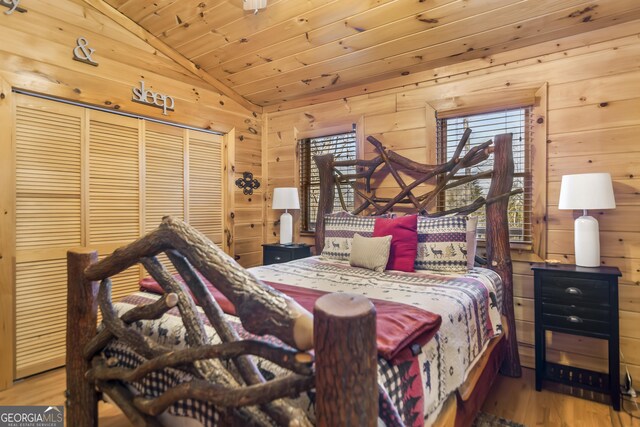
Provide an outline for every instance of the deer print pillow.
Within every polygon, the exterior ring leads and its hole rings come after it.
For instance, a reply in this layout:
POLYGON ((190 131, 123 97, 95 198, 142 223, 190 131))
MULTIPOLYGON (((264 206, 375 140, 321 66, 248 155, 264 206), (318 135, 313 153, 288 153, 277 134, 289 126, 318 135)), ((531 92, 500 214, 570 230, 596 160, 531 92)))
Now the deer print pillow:
POLYGON ((467 270, 467 216, 456 216, 436 218, 430 218, 419 216, 417 225, 418 241, 418 251, 415 263, 415 270, 429 270, 445 272, 458 272, 467 270))
MULTIPOLYGON (((353 236, 356 233, 363 237, 373 237, 376 216, 357 216, 345 211, 325 215, 325 244, 321 255, 326 258, 349 261, 351 252, 353 236)), ((386 218, 391 215, 383 215, 386 218)))

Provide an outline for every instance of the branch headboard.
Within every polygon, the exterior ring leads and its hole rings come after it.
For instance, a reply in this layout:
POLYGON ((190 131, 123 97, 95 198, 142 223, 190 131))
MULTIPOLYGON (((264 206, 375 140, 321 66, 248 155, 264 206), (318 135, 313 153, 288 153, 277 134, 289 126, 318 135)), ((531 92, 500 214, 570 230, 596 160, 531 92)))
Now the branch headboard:
POLYGON ((347 210, 340 185, 349 185, 362 202, 350 213, 378 215, 388 212, 396 205, 408 207, 411 211, 430 217, 436 217, 453 214, 469 214, 486 205, 486 239, 487 267, 495 271, 504 282, 502 314, 507 318, 509 334, 507 338, 508 352, 502 371, 509 375, 519 375, 520 366, 515 329, 513 298, 512 264, 510 254, 508 219, 507 215, 509 198, 523 190, 512 190, 514 168, 511 133, 496 135, 494 139, 471 148, 462 157, 462 153, 471 133, 471 129, 466 129, 451 158, 444 163, 432 165, 418 163, 387 148, 371 135, 366 140, 373 145, 378 155, 370 160, 353 160, 341 161, 335 160, 333 154, 326 154, 313 157, 319 170, 320 192, 316 222, 315 241, 316 253, 321 253, 325 243, 325 215, 332 213, 336 191, 343 209, 347 210), (441 192, 479 179, 491 177, 491 182, 487 197, 480 197, 459 208, 430 213, 426 210, 441 192), (377 197, 371 190, 371 181, 374 173, 385 166, 398 185, 399 191, 393 198, 377 197), (493 153, 493 170, 462 177, 455 176, 460 169, 478 165, 486 161, 493 153), (414 193, 418 186, 435 178, 437 182, 434 188, 420 195, 414 193), (407 184, 399 173, 402 169, 418 176, 413 182, 407 184), (344 174, 338 169, 347 166, 357 166, 356 173, 344 174))

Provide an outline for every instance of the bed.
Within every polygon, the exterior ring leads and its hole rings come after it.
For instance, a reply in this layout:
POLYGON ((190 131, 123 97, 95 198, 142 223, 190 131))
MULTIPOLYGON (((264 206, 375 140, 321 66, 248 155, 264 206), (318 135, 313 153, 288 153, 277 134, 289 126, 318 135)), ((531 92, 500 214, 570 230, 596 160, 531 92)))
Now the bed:
MULTIPOLYGON (((323 256, 245 270, 186 224, 166 217, 159 229, 99 262, 91 250, 69 252, 69 283, 67 367, 68 377, 68 421, 73 425, 96 425, 96 387, 118 404, 135 425, 177 425, 178 420, 198 420, 199 425, 385 425, 390 426, 469 425, 499 369, 510 375, 520 374, 513 317, 511 267, 505 213, 513 172, 510 135, 501 135, 461 157, 462 147, 446 165, 420 165, 386 150, 376 139, 371 140, 381 155, 372 161, 354 161, 361 171, 347 177, 338 170, 342 164, 325 155, 316 159, 322 179, 315 248, 323 256), (494 170, 489 196, 449 214, 463 214, 487 205, 487 266, 460 271, 377 272, 353 266, 331 253, 331 227, 335 193, 342 199, 339 183, 363 178, 362 186, 352 186, 364 202, 354 213, 386 214, 397 203, 411 203, 421 214, 431 195, 417 197, 411 192, 420 182, 406 185, 396 173, 398 165, 422 173, 424 180, 444 173, 434 193, 444 188, 460 167, 484 161, 493 152, 494 170), (110 277, 140 260, 154 280, 141 284, 146 292, 134 294, 115 304, 110 301, 110 277), (381 199, 368 195, 371 175, 381 164, 390 168, 401 189, 394 199, 381 199), (154 256, 165 251, 181 275, 172 278, 154 256), (97 331, 95 327, 97 304, 101 307, 105 324, 97 331)), ((431 244, 432 258, 442 257, 442 250, 431 244)))

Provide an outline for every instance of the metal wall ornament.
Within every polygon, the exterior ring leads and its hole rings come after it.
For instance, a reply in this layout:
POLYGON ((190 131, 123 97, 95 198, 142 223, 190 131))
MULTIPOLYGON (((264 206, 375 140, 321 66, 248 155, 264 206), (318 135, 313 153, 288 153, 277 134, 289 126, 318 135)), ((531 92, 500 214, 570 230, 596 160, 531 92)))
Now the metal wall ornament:
POLYGON ((256 179, 253 178, 253 174, 250 172, 243 172, 243 177, 236 180, 235 183, 237 187, 243 189, 243 195, 252 195, 254 189, 260 188, 260 182, 256 179))
POLYGON ((133 96, 132 101, 163 109, 163 115, 167 115, 167 111, 174 111, 175 100, 170 96, 154 92, 145 88, 145 81, 141 79, 139 88, 135 87, 132 88, 133 96))
POLYGON ((100 65, 92 59, 92 56, 95 51, 95 49, 88 47, 88 40, 84 37, 79 37, 76 42, 77 46, 73 50, 73 59, 80 62, 88 64, 94 66, 100 65))
POLYGON ((25 13, 28 11, 27 10, 21 7, 19 7, 20 0, 0 0, 0 6, 3 6, 8 8, 9 10, 5 11, 4 14, 9 15, 10 15, 15 11, 21 13, 25 13))

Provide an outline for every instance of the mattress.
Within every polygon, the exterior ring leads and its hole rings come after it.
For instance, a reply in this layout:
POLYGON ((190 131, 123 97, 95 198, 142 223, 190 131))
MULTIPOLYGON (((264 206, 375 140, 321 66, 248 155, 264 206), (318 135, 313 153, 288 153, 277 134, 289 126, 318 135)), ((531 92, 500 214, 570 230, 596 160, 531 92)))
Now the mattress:
MULTIPOLYGON (((499 308, 502 303, 502 286, 499 276, 490 269, 475 268, 463 274, 447 274, 424 271, 409 273, 390 271, 379 273, 364 269, 351 267, 347 262, 312 257, 286 263, 257 267, 249 270, 258 278, 264 281, 329 292, 345 292, 363 295, 374 300, 392 301, 405 306, 419 307, 442 317, 440 328, 431 339, 418 349, 413 348, 412 356, 390 362, 381 357, 378 360, 379 412, 379 424, 389 426, 415 426, 430 425, 435 419, 447 397, 459 387, 492 338, 501 333, 502 328, 499 308)), ((133 326, 142 333, 162 344, 178 348, 185 348, 185 331, 176 308, 158 320, 136 322, 133 326)), ((131 385, 138 392, 154 398, 170 387, 189 379, 189 375, 181 371, 167 369, 161 373, 150 375, 131 385)), ((167 411, 172 414, 197 419, 203 426, 215 426, 217 421, 216 409, 207 402, 185 400, 175 404, 167 411)), ((120 366, 134 368, 145 360, 121 343, 113 342, 104 350, 106 357, 116 357, 120 366)), ((136 305, 152 302, 160 296, 139 291, 114 304, 119 316, 136 305)), ((258 365, 267 379, 286 373, 284 369, 259 359, 258 365)), ((313 393, 301 395, 294 403, 307 412, 313 421, 313 393)), ((243 329, 236 317, 228 315, 228 320, 242 338, 256 338, 243 329)), ((201 315, 212 344, 221 342, 203 314, 201 315)), ((272 342, 279 342, 276 338, 267 336, 258 338, 272 342)))

